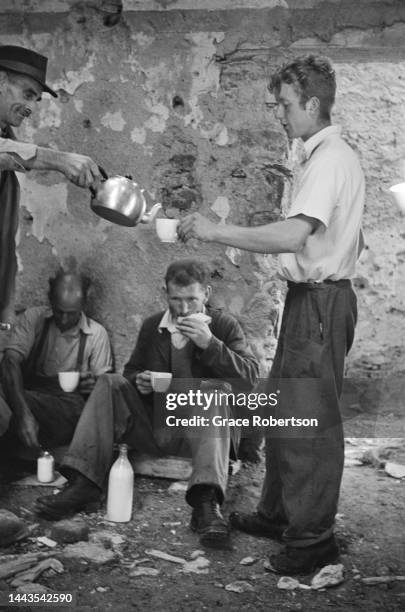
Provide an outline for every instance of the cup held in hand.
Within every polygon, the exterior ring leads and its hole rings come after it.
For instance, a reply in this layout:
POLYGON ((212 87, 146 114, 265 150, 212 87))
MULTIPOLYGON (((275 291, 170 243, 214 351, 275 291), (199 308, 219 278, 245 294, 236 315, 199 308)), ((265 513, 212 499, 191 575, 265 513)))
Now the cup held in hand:
POLYGON ((156 231, 158 236, 162 242, 166 242, 173 243, 177 241, 177 227, 179 222, 177 219, 161 218, 156 218, 156 231))
POLYGON ((400 183, 390 187, 390 192, 391 192, 398 207, 402 214, 405 214, 405 181, 404 183, 400 183))
POLYGON ((167 391, 171 383, 172 377, 172 373, 168 372, 161 372, 151 371, 151 384, 154 391, 159 393, 163 393, 167 391))
POLYGON ((66 371, 64 372, 59 372, 58 377, 59 383, 62 389, 66 392, 70 392, 74 391, 77 387, 79 383, 80 377, 80 372, 76 371, 66 371))

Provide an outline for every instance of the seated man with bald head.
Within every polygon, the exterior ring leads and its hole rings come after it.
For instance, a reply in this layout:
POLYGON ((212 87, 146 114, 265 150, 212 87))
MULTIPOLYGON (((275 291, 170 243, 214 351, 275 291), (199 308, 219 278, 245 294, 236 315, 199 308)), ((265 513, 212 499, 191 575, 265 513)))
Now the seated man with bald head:
POLYGON ((85 311, 89 280, 79 275, 61 272, 49 281, 49 297, 50 307, 33 307, 26 310, 20 317, 6 347, 0 370, 1 381, 0 394, 0 435, 9 438, 18 437, 24 446, 34 449, 45 448, 70 443, 86 399, 93 387, 98 376, 112 370, 112 359, 110 343, 107 332, 100 324, 86 316, 85 311), (58 381, 59 371, 80 371, 80 383, 74 392, 63 392, 58 381))

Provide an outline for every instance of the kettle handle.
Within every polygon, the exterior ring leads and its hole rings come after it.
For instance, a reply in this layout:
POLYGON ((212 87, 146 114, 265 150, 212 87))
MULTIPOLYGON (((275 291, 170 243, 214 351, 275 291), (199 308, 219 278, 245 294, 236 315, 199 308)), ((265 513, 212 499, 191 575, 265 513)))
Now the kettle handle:
MULTIPOLYGON (((108 179, 108 175, 104 168, 99 165, 98 164, 98 169, 104 180, 106 180, 108 179)), ((96 189, 93 187, 89 187, 90 193, 91 191, 92 198, 95 198, 96 196, 96 189)))

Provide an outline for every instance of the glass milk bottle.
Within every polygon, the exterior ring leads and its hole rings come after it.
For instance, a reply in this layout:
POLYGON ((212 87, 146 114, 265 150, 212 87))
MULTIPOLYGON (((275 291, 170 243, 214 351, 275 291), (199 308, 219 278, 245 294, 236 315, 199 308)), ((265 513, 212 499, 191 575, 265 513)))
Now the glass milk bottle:
POLYGON ((119 447, 119 456, 112 466, 109 475, 107 501, 107 512, 106 516, 107 520, 115 522, 127 522, 131 520, 133 498, 134 478, 134 473, 127 456, 128 446, 122 443, 119 447))
POLYGON ((55 478, 54 467, 54 458, 49 452, 45 451, 40 456, 37 461, 37 480, 42 483, 48 483, 52 482, 55 478))

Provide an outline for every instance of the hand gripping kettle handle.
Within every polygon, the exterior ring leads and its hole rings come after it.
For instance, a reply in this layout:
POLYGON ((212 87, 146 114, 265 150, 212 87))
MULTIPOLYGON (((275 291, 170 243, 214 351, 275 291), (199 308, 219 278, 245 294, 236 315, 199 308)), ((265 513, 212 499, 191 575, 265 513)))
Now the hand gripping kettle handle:
MULTIPOLYGON (((104 180, 107 180, 108 178, 107 172, 104 169, 104 168, 99 165, 98 164, 98 169, 104 180)), ((93 187, 89 187, 92 197, 93 198, 95 198, 97 194, 96 189, 93 187)))

